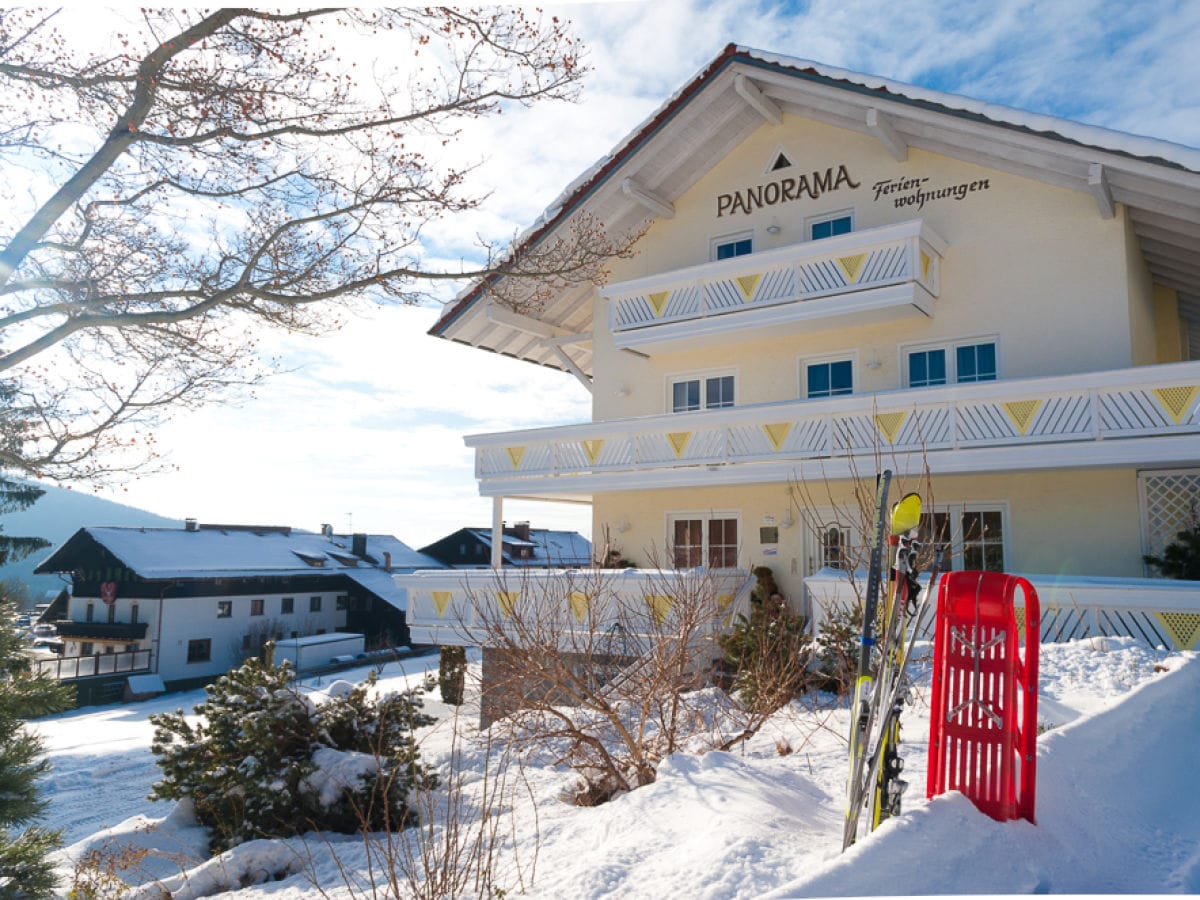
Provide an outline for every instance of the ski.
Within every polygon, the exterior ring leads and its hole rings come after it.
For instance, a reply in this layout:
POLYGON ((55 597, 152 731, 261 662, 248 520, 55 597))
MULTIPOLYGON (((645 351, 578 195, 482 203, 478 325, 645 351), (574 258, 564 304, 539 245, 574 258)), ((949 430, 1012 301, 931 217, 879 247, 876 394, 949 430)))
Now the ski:
POLYGON ((843 851, 856 841, 859 815, 865 800, 865 793, 862 775, 871 728, 873 681, 871 666, 872 649, 875 643, 874 628, 881 588, 885 532, 885 513, 892 472, 885 468, 878 477, 874 505, 869 564, 863 608, 858 667, 851 709, 852 716, 849 739, 850 761, 843 838, 843 851))
POLYGON ((899 755, 900 716, 908 686, 905 668, 911 643, 906 641, 907 627, 920 587, 916 580, 916 559, 919 548, 919 532, 922 506, 919 494, 909 493, 896 503, 891 512, 889 547, 892 551, 890 589, 884 615, 883 641, 881 645, 880 672, 877 682, 874 716, 880 723, 874 752, 870 756, 865 786, 873 786, 870 801, 870 827, 873 831, 886 818, 899 813, 902 793, 906 785, 901 776, 903 761, 899 755))

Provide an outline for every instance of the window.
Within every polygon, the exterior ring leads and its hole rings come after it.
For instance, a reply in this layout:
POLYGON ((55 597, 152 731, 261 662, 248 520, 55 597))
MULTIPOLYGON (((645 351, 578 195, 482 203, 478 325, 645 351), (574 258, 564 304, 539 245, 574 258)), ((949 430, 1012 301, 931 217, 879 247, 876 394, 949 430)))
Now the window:
POLYGON ((187 663, 193 663, 208 662, 211 658, 211 639, 195 639, 188 642, 187 655, 187 663))
POLYGON ((738 233, 713 239, 711 247, 711 256, 713 260, 722 260, 752 253, 753 249, 752 236, 750 232, 738 233))
POLYGON ((1005 513, 1002 507, 968 503, 949 507, 944 511, 936 511, 922 516, 922 539, 932 543, 939 567, 942 571, 967 570, 1004 571, 1005 567, 1005 513))
POLYGON ((821 528, 821 551, 822 567, 842 570, 847 568, 847 538, 845 530, 839 525, 834 524, 821 528))
POLYGON ((322 605, 322 598, 319 596, 310 596, 310 612, 320 612, 322 605))
POLYGON ((85 621, 90 622, 94 621, 94 614, 95 608, 93 603, 87 603, 85 611, 85 621))
POLYGON ((848 213, 839 213, 831 216, 809 221, 809 240, 816 240, 852 232, 852 216, 848 213))
POLYGON ((107 623, 115 623, 116 619, 116 604, 115 601, 107 604, 107 623))
POLYGON ((677 568, 689 568, 705 565, 711 568, 731 568, 737 566, 738 540, 738 520, 733 516, 706 518, 688 515, 677 515, 670 518, 670 542, 673 565, 677 568))
POLYGON ((692 377, 679 379, 671 381, 671 412, 681 412, 732 407, 735 403, 734 395, 735 379, 733 374, 720 374, 716 375, 692 377))
POLYGON ((80 656, 89 656, 94 654, 94 646, 93 642, 82 642, 80 646, 80 656))
POLYGON ((250 616, 262 616, 264 613, 264 599, 260 598, 253 598, 250 602, 250 616))
POLYGON ((849 359, 824 362, 810 363, 805 366, 805 396, 812 399, 853 393, 852 363, 849 359))
POLYGON ((217 618, 228 618, 232 617, 232 600, 223 600, 217 602, 217 618))
POLYGON ((996 345, 994 341, 979 341, 958 342, 945 346, 917 348, 907 351, 907 362, 905 373, 908 387, 918 388, 956 383, 965 383, 997 380, 998 374, 996 345))
POLYGON ((137 624, 139 621, 140 608, 138 603, 132 603, 130 611, 130 624, 137 624))
POLYGON ((281 600, 281 607, 280 611, 282 615, 289 615, 294 613, 294 597, 283 597, 281 600))
POLYGON ((342 611, 350 609, 350 595, 338 595, 336 598, 336 609, 342 611))
POLYGON ((961 383, 987 381, 995 380, 997 376, 995 343, 978 344, 956 347, 957 381, 961 383))

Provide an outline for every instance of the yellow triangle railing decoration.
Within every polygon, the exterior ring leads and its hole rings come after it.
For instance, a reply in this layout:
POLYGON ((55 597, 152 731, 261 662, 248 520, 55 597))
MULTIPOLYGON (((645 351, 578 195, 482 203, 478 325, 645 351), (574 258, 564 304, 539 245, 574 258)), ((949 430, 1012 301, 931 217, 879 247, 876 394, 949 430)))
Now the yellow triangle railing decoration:
POLYGON ((929 255, 922 251, 920 255, 921 271, 923 280, 928 281, 931 259, 929 255))
POLYGON ((447 609, 452 598, 452 592, 448 591, 435 591, 431 592, 434 605, 439 619, 444 618, 447 609))
POLYGON ((756 274, 734 278, 746 302, 750 301, 761 279, 761 274, 756 274))
POLYGON ((597 439, 593 440, 584 440, 580 442, 583 449, 589 461, 593 466, 596 465, 600 452, 604 445, 606 439, 597 439))
POLYGON ((1153 392, 1160 404, 1175 424, 1181 424, 1191 409, 1193 403, 1200 394, 1200 386, 1182 386, 1170 388, 1155 388, 1153 392))
POLYGON ((662 291, 647 294, 647 299, 651 306, 656 317, 661 317, 663 313, 668 299, 670 295, 670 291, 662 291))
POLYGON ((894 412, 890 413, 883 413, 875 415, 875 420, 880 430, 889 443, 894 443, 901 427, 907 415, 907 412, 894 412))
POLYGON ((861 273, 868 254, 862 253, 844 257, 839 257, 835 260, 845 277, 848 284, 852 284, 856 283, 861 273))
POLYGON ((511 619, 513 613, 519 596, 519 592, 507 592, 497 591, 496 595, 499 606, 503 616, 506 619, 511 619))
POLYGON ((588 594, 581 592, 571 592, 568 599, 571 610, 578 624, 582 624, 590 608, 591 598, 588 594))
POLYGON ((777 452, 781 450, 784 442, 790 432, 793 423, 777 423, 775 424, 765 424, 762 427, 773 447, 777 452))
POLYGON ((1005 402, 1001 405, 1020 435, 1025 435, 1043 401, 1038 400, 1017 401, 1005 402))
POLYGON ((733 615, 733 611, 731 607, 734 599, 735 594, 721 594, 717 596, 717 605, 718 611, 725 614, 723 618, 726 625, 730 624, 733 615))
POLYGON ((677 459, 681 459, 683 454, 692 435, 692 432, 675 432, 673 433, 667 433, 667 438, 675 454, 677 459))
POLYGON ((672 597, 664 595, 651 595, 646 598, 652 614, 657 624, 661 627, 665 622, 672 603, 672 597))
POLYGON ((506 448, 507 453, 513 466, 514 470, 518 470, 524 454, 526 449, 527 448, 523 447, 510 447, 506 448))
POLYGON ((1200 638, 1200 614, 1177 612, 1161 612, 1154 615, 1180 651, 1189 651, 1195 648, 1200 638))

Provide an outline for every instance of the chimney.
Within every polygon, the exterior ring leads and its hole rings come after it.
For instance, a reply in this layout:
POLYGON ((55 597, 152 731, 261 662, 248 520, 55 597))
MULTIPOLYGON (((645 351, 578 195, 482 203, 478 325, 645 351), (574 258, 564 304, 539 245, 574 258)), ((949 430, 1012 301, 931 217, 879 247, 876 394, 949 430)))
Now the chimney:
POLYGON ((198 521, 194 518, 185 518, 185 531, 190 532, 194 532, 198 530, 198 521))
POLYGON ((392 560, 390 551, 383 551, 383 559, 384 563, 383 567, 385 571, 390 573, 392 565, 392 560))
POLYGON ((331 538, 333 534, 333 529, 332 525, 327 523, 323 523, 320 527, 320 531, 323 536, 327 538, 331 538))
POLYGON ((515 523, 512 529, 512 535, 521 540, 526 541, 530 541, 530 523, 526 521, 515 523))
POLYGON ((352 553, 357 556, 362 557, 366 557, 367 547, 367 534, 363 533, 356 533, 352 535, 352 553))

